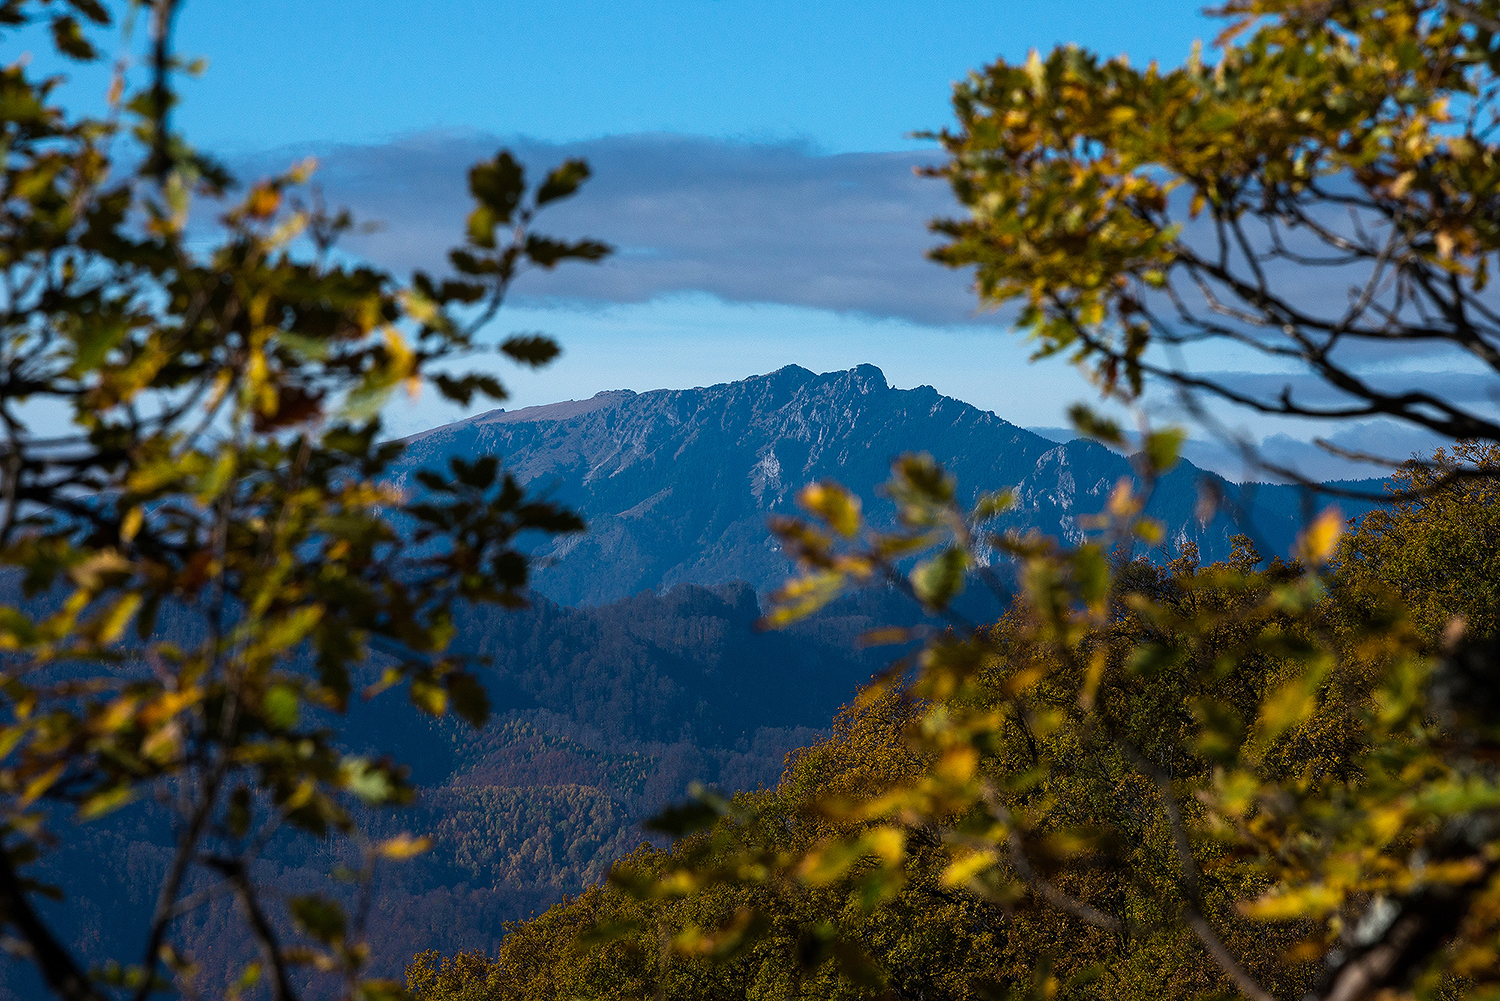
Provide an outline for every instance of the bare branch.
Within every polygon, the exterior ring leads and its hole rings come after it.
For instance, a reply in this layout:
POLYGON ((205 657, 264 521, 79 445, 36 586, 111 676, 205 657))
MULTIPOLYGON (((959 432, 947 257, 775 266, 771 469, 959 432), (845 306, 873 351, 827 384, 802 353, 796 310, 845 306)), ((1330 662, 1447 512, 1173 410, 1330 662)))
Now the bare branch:
POLYGON ((58 941, 32 908, 7 851, 0 849, 0 910, 8 922, 14 925, 29 947, 32 956, 51 990, 63 1001, 107 1001, 94 987, 66 949, 58 941))
POLYGON ((1026 855, 1024 843, 1008 810, 991 783, 985 782, 981 787, 981 794, 992 815, 1007 828, 1007 846, 1009 859, 1018 876, 1035 892, 1050 904, 1088 924, 1117 935, 1122 929, 1121 922, 1116 918, 1063 891, 1037 873, 1026 855))

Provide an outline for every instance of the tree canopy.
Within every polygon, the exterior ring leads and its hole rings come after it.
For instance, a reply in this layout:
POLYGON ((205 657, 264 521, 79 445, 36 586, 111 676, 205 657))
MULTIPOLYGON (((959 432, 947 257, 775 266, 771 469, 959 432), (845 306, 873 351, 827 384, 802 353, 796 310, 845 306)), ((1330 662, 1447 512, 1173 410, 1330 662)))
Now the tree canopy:
MULTIPOLYGON (((1435 836, 1432 794, 1455 790, 1440 759, 1452 752, 1444 739, 1410 732, 1393 689, 1413 681, 1424 639, 1365 578, 1337 572, 1324 595, 1306 601, 1304 567, 1261 557, 1244 538, 1231 561, 1201 567, 1189 553, 1165 565, 1141 558, 1116 566, 1109 610, 1078 643, 1087 656, 1060 667, 1055 633, 1024 599, 971 644, 946 643, 942 673, 926 671, 914 686, 878 685, 840 716, 830 738, 793 756, 777 789, 664 814, 656 823, 671 833, 712 822, 664 852, 645 847, 619 864, 611 882, 512 930, 496 957, 418 955, 407 974, 418 1001, 515 1001, 556 997, 932 997, 1197 998, 1234 991, 1236 974, 1276 998, 1326 991, 1329 935, 1328 883, 1309 878, 1351 856, 1386 857, 1388 873, 1363 873, 1354 909, 1334 908, 1334 921, 1354 915, 1378 878, 1406 887, 1395 860, 1435 836), (1405 802, 1414 765, 1428 776, 1426 804, 1405 802), (1164 810, 1161 783, 1198 794, 1181 800, 1176 821, 1164 810), (1198 919, 1235 964, 1233 975, 1199 939, 1198 919), (1308 659, 1332 654, 1315 684, 1307 683, 1308 659), (1370 845, 1371 810, 1391 826, 1370 845)), ((1463 930, 1421 976, 1437 996, 1459 996, 1488 985, 1494 975, 1492 890, 1442 897, 1471 908, 1463 930)), ((1488 510, 1445 504, 1441 520, 1398 510, 1391 527, 1461 531, 1488 510)), ((1365 559, 1376 579, 1383 567, 1351 534, 1334 555, 1341 569, 1365 559)))
POLYGON ((1487 289, 1491 258, 1500 245, 1500 163, 1496 143, 1500 8, 1488 0, 1309 2, 1305 0, 1232 0, 1216 12, 1229 19, 1217 63, 1196 56, 1179 68, 1139 67, 1066 46, 1017 64, 997 61, 955 87, 956 127, 939 135, 950 159, 940 170, 969 216, 935 224, 951 240, 932 255, 943 264, 976 267, 979 300, 986 306, 1020 305, 1019 323, 1046 353, 1063 352, 1089 365, 1102 388, 1136 398, 1148 379, 1268 414, 1329 419, 1388 416, 1455 438, 1500 439, 1500 426, 1485 393, 1448 394, 1416 375, 1371 372, 1369 360, 1441 355, 1447 364, 1493 378, 1500 369, 1500 313, 1487 289), (1226 379, 1201 370, 1212 352, 1238 348, 1311 378, 1226 379))
MULTIPOLYGON (((578 516, 529 495, 490 456, 420 473, 421 494, 402 495, 382 479, 403 446, 384 439, 379 412, 393 392, 430 386, 450 401, 505 397, 489 366, 463 367, 495 346, 485 331, 514 279, 525 270, 605 256, 603 243, 552 239, 532 229, 535 212, 577 190, 590 171, 572 159, 530 185, 521 164, 505 151, 469 171, 474 207, 449 277, 398 277, 334 253, 352 218, 322 206, 310 161, 241 188, 227 170, 172 129, 176 76, 190 69, 171 44, 177 0, 121 4, 123 38, 105 113, 79 116, 56 104, 58 83, 18 62, 0 69, 0 187, 0 696, 0 912, 13 942, 59 998, 90 999, 172 990, 235 994, 262 979, 276 999, 296 997, 310 975, 336 977, 345 996, 388 997, 396 986, 365 979, 364 910, 345 911, 331 893, 269 900, 255 881, 255 857, 282 828, 350 838, 353 877, 367 882, 376 863, 422 851, 424 840, 407 834, 375 843, 358 836, 357 810, 411 798, 402 765, 340 750, 337 722, 352 698, 400 685, 420 709, 483 723, 488 705, 470 658, 450 647, 455 603, 519 603, 528 565, 516 536, 580 530, 578 516), (137 956, 75 954, 33 899, 72 891, 38 884, 33 863, 73 828, 139 801, 170 831, 173 849, 137 956), (235 984, 195 984, 194 958, 174 946, 174 927, 183 916, 221 893, 236 897, 261 956, 235 984), (144 44, 128 32, 146 21, 144 44)), ((47 27, 60 54, 79 63, 101 59, 96 34, 112 26, 112 9, 93 0, 6 0, 0 7, 5 32, 47 27)), ((498 351, 523 365, 545 365, 560 349, 548 337, 526 334, 501 340, 498 351)))
MULTIPOLYGON (((495 964, 418 961, 411 984, 435 998, 547 967, 522 953, 540 938, 600 951, 618 974, 577 988, 581 993, 930 996, 1362 998, 1489 996, 1500 973, 1500 790, 1491 764, 1497 749, 1491 521, 1497 425, 1488 396, 1453 392, 1390 362, 1460 357, 1482 383, 1497 370, 1497 315, 1486 288, 1495 242, 1500 5, 1488 0, 1234 0, 1218 62, 1139 68, 1068 47, 986 67, 955 88, 956 128, 939 135, 950 158, 941 168, 968 216, 934 224, 950 241, 932 256, 974 270, 981 304, 1012 307, 1043 355, 1062 352, 1085 365, 1104 396, 1133 407, 1156 380, 1213 427, 1204 395, 1266 414, 1332 420, 1386 415, 1455 439, 1454 448, 1414 460, 1394 479, 1393 507, 1347 535, 1336 507, 1309 518, 1294 553, 1260 553, 1248 536, 1228 562, 1203 567, 1142 512, 1158 478, 1175 464, 1182 430, 1145 431, 1125 477, 1078 546, 997 531, 992 520, 1012 502, 1002 489, 966 506, 952 476, 923 454, 898 458, 886 490, 900 510, 895 530, 867 524, 859 499, 832 482, 810 485, 801 497, 809 516, 774 526, 803 570, 781 593, 772 626, 805 616, 851 588, 898 586, 940 619, 937 629, 873 633, 871 641, 924 640, 867 699, 899 699, 911 715, 886 733, 902 751, 852 767, 863 786, 826 772, 809 785, 804 758, 766 801, 727 801, 708 793, 658 819, 660 829, 687 837, 670 853, 631 858, 603 889, 519 932, 495 964), (1007 559, 1021 588, 1017 606, 997 628, 965 621, 952 607, 963 588, 991 583, 1007 559), (1280 366, 1258 381, 1214 375, 1204 345, 1248 348, 1280 366), (946 929, 968 952, 924 941, 950 899, 972 909, 946 929), (931 978, 976 958, 973 979, 910 981, 905 959, 925 952, 931 978), (704 958, 732 963, 739 975, 713 980, 704 958)), ((1082 432, 1126 449, 1120 427, 1080 406, 1073 417, 1082 432)), ((1205 491, 1205 517, 1222 501, 1205 491)))

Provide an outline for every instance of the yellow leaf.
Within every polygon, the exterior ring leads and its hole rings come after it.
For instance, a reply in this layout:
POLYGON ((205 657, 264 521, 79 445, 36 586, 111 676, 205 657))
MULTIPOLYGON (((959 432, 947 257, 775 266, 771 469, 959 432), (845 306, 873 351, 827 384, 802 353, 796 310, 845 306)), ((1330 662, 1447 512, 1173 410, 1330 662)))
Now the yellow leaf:
POLYGON ((947 749, 935 767, 936 774, 947 781, 956 784, 965 783, 972 778, 978 763, 978 753, 972 746, 963 745, 947 749))
POLYGON ((1253 901, 1240 904, 1241 913, 1255 920, 1274 921, 1310 917, 1321 917, 1339 908, 1343 902, 1343 893, 1332 887, 1324 885, 1316 885, 1295 890, 1277 890, 1253 901))
POLYGON ((127 805, 136 798, 135 790, 127 785, 109 787, 87 798, 78 808, 79 819, 86 821, 95 819, 127 805))
POLYGON ((430 837, 414 837, 408 833, 403 833, 378 844, 375 848, 376 853, 382 857, 394 860, 406 860, 424 853, 430 849, 432 842, 430 837))
POLYGON ((22 806, 28 806, 42 796, 62 775, 66 766, 66 762, 58 762, 26 784, 20 802, 22 806))
POLYGON ((116 641, 144 602, 144 596, 136 591, 124 595, 106 612, 97 619, 97 641, 104 646, 116 641))
POLYGON ((947 867, 942 876, 943 884, 950 887, 963 886, 979 874, 993 867, 998 859, 998 853, 990 848, 970 853, 956 860, 947 867))
POLYGON ((905 834, 901 829, 889 826, 882 826, 867 831, 860 840, 869 853, 878 857, 890 864, 900 863, 905 858, 905 834))
POLYGON ((1344 529, 1344 519, 1337 506, 1330 506, 1324 510, 1304 532, 1299 540, 1297 550, 1298 558, 1311 567, 1322 566, 1333 554, 1344 529))
POLYGON ((851 494, 841 485, 827 481, 809 484, 799 493, 798 502, 803 508, 819 516, 838 533, 846 537, 853 537, 858 534, 861 523, 861 505, 859 499, 851 494))
POLYGON ((128 511, 122 520, 120 534, 122 542, 127 543, 131 542, 138 533, 143 523, 143 509, 139 506, 135 506, 128 511))

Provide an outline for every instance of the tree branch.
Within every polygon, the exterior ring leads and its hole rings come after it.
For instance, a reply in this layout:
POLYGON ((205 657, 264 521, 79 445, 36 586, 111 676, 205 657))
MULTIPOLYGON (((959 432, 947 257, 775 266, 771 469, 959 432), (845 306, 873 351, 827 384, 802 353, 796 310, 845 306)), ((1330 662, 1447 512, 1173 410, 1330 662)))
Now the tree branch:
POLYGON ((33 958, 54 995, 65 1001, 106 1001, 31 906, 7 851, 0 849, 0 910, 7 921, 14 925, 29 946, 33 958))

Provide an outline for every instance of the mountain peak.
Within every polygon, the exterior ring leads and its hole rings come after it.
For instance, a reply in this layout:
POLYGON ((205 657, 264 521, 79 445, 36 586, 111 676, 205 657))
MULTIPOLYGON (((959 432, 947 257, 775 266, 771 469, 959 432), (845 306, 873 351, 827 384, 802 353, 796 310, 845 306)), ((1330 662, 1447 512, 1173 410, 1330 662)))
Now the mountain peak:
POLYGON ((869 364, 860 364, 846 373, 852 383, 860 388, 861 392, 883 391, 890 388, 882 370, 876 366, 869 364))
MULTIPOLYGON (((1079 541, 1081 518, 1102 510, 1118 480, 1133 475, 1128 460, 1090 441, 1057 444, 928 387, 893 389, 879 368, 868 364, 820 375, 795 365, 735 382, 684 390, 622 391, 511 412, 495 412, 415 436, 398 478, 419 467, 440 468, 453 456, 500 455, 518 481, 582 512, 590 532, 561 539, 541 551, 533 583, 541 593, 565 604, 607 602, 645 590, 662 592, 679 583, 717 585, 739 578, 766 592, 785 580, 790 565, 766 527, 766 517, 795 512, 797 494, 807 483, 834 478, 861 495, 874 523, 890 523, 896 512, 876 488, 889 476, 891 459, 907 451, 927 451, 958 479, 966 503, 982 489, 1014 488, 1018 505, 1004 517, 1004 528, 1079 541)), ((1165 477, 1151 508, 1176 537, 1197 541, 1205 560, 1225 555, 1236 528, 1224 516, 1205 526, 1197 521, 1197 471, 1184 464, 1165 477)), ((1286 517, 1283 524, 1261 524, 1277 553, 1288 547, 1297 527, 1286 517)), ((1270 489, 1261 491, 1260 510, 1271 507, 1270 489)))

